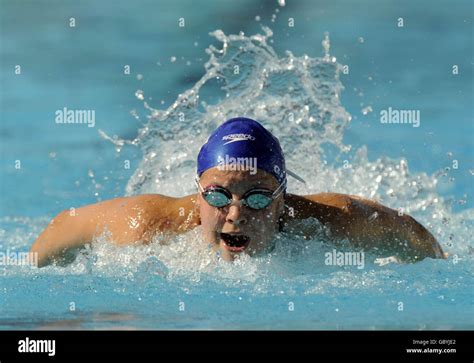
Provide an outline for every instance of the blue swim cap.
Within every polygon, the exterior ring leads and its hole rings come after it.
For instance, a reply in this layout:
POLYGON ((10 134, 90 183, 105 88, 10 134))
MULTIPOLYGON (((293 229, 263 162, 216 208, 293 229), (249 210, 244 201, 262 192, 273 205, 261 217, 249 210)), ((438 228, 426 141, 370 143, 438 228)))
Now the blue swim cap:
POLYGON ((280 185, 286 181, 286 169, 284 156, 278 139, 274 136, 258 122, 249 118, 239 117, 230 119, 222 124, 212 133, 205 144, 201 147, 197 161, 197 172, 199 177, 205 171, 210 168, 225 164, 238 158, 250 159, 256 161, 256 168, 266 171, 275 177, 280 185))

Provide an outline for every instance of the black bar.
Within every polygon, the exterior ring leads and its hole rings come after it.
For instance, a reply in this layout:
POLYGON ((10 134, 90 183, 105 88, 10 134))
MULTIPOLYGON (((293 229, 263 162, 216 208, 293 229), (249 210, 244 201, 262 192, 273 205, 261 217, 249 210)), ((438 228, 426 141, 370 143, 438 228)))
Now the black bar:
POLYGON ((124 361, 135 362, 152 361, 157 362, 174 360, 191 361, 202 359, 216 361, 241 360, 272 360, 277 359, 292 362, 311 362, 321 360, 324 356, 324 361, 351 361, 358 360, 384 362, 395 361, 399 362, 416 361, 442 362, 461 361, 472 362, 474 358, 473 337, 472 331, 0 331, 0 362, 33 361, 65 362, 76 361, 88 362, 93 361, 124 361), (46 353, 19 353, 19 341, 27 338, 31 340, 55 340, 55 356, 50 356, 46 353), (456 349, 456 353, 427 351, 424 353, 407 353, 407 349, 456 349))

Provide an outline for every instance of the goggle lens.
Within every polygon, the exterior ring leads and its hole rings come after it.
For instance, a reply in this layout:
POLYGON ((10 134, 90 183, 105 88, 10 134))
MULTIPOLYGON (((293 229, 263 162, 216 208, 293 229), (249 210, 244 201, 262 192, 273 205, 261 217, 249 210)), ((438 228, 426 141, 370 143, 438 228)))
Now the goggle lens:
POLYGON ((228 196, 223 191, 214 189, 204 191, 203 196, 207 203, 214 207, 220 208, 224 207, 229 204, 230 200, 228 196))
POLYGON ((272 199, 269 195, 269 193, 259 192, 254 192, 246 197, 245 200, 246 205, 250 208, 258 210, 259 209, 263 209, 267 207, 271 204, 272 200, 272 199))

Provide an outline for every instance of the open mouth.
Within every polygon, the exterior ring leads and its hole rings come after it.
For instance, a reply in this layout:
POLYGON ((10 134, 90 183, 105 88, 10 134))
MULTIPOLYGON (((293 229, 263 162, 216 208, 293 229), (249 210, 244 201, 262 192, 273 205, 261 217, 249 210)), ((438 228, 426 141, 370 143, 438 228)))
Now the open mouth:
POLYGON ((224 245, 229 251, 234 252, 241 252, 245 250, 248 246, 250 242, 250 237, 240 234, 236 234, 220 233, 221 240, 224 242, 224 245))

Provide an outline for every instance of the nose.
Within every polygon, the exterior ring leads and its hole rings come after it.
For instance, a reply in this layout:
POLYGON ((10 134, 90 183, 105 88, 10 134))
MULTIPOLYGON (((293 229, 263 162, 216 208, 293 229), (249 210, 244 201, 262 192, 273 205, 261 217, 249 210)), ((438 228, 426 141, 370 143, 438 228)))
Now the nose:
POLYGON ((226 221, 233 224, 238 225, 246 224, 247 222, 247 218, 242 212, 242 207, 241 203, 237 202, 238 203, 233 202, 229 207, 228 212, 226 217, 226 221))

